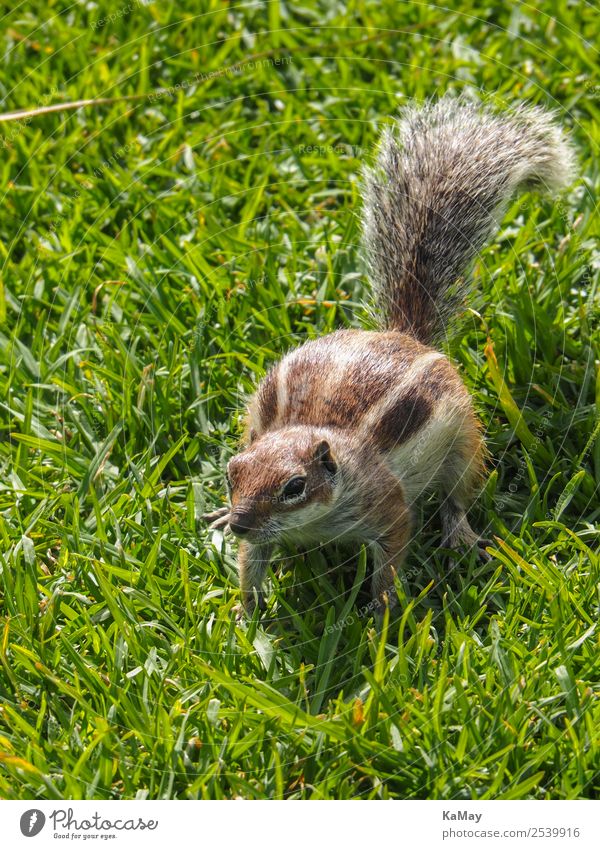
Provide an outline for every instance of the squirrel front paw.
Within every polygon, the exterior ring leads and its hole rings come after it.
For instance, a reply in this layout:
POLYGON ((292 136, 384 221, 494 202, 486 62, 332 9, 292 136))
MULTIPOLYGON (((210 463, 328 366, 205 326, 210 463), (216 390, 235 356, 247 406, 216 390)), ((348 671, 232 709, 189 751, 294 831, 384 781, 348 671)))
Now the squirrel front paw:
POLYGON ((229 523, 230 513, 230 507, 221 507, 214 511, 202 515, 202 520, 209 523, 209 529, 223 529, 227 527, 229 523))
POLYGON ((251 619, 257 606, 259 610, 259 616, 263 614, 267 608, 267 604, 263 591, 256 591, 252 594, 248 593, 244 594, 242 602, 236 605, 233 609, 237 622, 246 619, 251 619))

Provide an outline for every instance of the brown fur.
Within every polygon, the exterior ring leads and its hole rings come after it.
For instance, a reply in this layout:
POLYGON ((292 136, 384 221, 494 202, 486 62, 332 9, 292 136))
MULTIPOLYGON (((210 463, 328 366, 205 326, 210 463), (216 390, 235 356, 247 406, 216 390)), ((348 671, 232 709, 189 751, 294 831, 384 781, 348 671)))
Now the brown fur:
POLYGON ((277 380, 278 368, 276 365, 267 375, 261 383, 257 396, 259 422, 261 430, 266 430, 273 423, 277 410, 277 380))
POLYGON ((344 427, 350 420, 355 422, 389 391, 391 380, 400 381, 403 374, 418 356, 430 349, 417 343, 409 337, 395 332, 367 333, 360 331, 338 331, 323 338, 309 342, 289 355, 268 374, 257 390, 256 401, 250 403, 260 411, 256 423, 259 433, 268 431, 273 425, 302 424, 318 427, 344 427), (286 377, 285 381, 286 409, 279 409, 277 399, 277 382, 284 373, 286 377), (329 381, 333 374, 336 378, 335 387, 329 381))
POLYGON ((405 441, 419 431, 431 416, 433 407, 426 393, 415 386, 400 394, 394 405, 385 412, 375 427, 372 436, 373 440, 381 449, 388 450, 405 441))
MULTIPOLYGON (((240 581, 245 609, 264 604, 261 584, 275 544, 285 539, 316 543, 324 539, 352 538, 369 540, 374 562, 373 592, 376 605, 395 602, 394 577, 404 558, 413 525, 409 487, 406 491, 391 462, 393 451, 417 438, 427 424, 445 416, 456 422, 445 461, 431 483, 439 488, 444 502, 444 544, 473 544, 476 538, 466 522, 466 508, 479 478, 474 472, 460 478, 466 468, 481 468, 482 442, 466 390, 452 365, 429 347, 400 332, 338 331, 291 352, 263 379, 249 405, 248 421, 255 432, 254 439, 227 466, 231 489, 230 526, 243 540, 240 546, 240 581), (302 498, 289 502, 281 497, 285 483, 300 475, 307 481, 302 498), (326 458, 316 456, 318 446, 329 446, 326 458)), ((429 460, 426 449, 415 467, 429 460)))

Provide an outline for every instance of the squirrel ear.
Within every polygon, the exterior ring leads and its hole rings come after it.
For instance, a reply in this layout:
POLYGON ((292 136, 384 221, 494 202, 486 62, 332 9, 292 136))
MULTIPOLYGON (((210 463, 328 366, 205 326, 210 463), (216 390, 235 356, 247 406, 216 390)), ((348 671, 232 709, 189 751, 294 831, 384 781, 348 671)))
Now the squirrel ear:
POLYGON ((334 475, 337 469, 337 465, 332 455, 330 445, 326 440, 322 440, 317 444, 314 456, 316 460, 324 465, 327 471, 334 475))

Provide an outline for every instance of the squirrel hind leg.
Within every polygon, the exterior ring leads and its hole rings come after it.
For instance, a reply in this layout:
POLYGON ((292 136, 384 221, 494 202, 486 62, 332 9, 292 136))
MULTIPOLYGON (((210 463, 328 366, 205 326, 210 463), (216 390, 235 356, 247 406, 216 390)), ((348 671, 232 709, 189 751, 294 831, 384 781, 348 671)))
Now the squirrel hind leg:
MULTIPOLYGON (((488 546, 493 545, 492 541, 477 534, 470 525, 465 508, 450 497, 442 503, 441 509, 442 527, 442 547, 457 550, 470 550, 475 549, 479 560, 486 563, 492 559, 486 550, 488 546)), ((456 565, 453 559, 451 563, 452 567, 456 565)))
POLYGON ((483 481, 484 459, 484 448, 478 425, 474 417, 464 423, 460 439, 455 441, 446 457, 440 482, 442 533, 442 548, 467 549, 477 548, 481 559, 490 559, 485 550, 490 541, 481 538, 471 527, 467 517, 467 510, 474 499, 483 481))

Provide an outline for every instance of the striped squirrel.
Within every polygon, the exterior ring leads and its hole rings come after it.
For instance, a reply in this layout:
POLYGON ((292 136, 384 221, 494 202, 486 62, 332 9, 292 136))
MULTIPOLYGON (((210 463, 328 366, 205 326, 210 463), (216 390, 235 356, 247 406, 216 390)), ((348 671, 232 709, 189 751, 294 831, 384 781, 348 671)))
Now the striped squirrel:
POLYGON ((311 544, 342 539, 367 544, 373 559, 372 594, 376 609, 396 603, 395 574, 403 562, 412 531, 412 507, 418 497, 435 490, 441 497, 442 546, 446 548, 477 547, 485 557, 485 544, 470 527, 466 511, 483 480, 483 438, 469 395, 457 371, 444 354, 432 347, 468 293, 466 270, 495 231, 511 197, 522 187, 556 192, 568 184, 574 173, 574 152, 550 116, 538 108, 521 106, 507 113, 447 95, 436 102, 408 106, 393 127, 384 132, 374 167, 364 170, 363 236, 379 320, 379 330, 339 330, 291 351, 267 373, 248 405, 244 449, 228 463, 227 478, 231 504, 206 516, 214 528, 228 528, 239 540, 239 574, 243 606, 248 614, 265 605, 262 584, 274 547, 281 541, 311 544))

